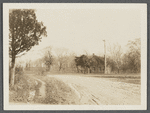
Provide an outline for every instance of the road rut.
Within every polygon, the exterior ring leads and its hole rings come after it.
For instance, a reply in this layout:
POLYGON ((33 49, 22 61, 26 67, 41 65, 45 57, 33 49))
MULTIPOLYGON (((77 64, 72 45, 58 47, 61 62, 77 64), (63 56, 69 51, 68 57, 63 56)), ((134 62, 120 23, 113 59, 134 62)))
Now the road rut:
POLYGON ((51 76, 63 81, 64 82, 68 84, 70 84, 79 92, 80 96, 80 104, 84 105, 140 105, 141 101, 141 86, 136 84, 127 83, 121 82, 115 82, 108 79, 102 78, 86 77, 71 75, 48 75, 50 78, 51 76))

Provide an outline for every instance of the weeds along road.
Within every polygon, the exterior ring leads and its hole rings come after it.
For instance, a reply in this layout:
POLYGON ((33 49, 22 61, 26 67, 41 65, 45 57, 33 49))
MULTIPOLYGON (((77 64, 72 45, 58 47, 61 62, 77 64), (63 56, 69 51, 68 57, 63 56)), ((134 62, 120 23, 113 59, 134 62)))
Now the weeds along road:
POLYGON ((80 103, 82 104, 86 104, 107 105, 140 105, 141 103, 141 86, 137 84, 126 83, 122 82, 115 82, 108 78, 100 78, 84 76, 68 75, 46 75, 49 77, 54 77, 60 80, 69 85, 75 90, 78 95, 80 99, 80 103))

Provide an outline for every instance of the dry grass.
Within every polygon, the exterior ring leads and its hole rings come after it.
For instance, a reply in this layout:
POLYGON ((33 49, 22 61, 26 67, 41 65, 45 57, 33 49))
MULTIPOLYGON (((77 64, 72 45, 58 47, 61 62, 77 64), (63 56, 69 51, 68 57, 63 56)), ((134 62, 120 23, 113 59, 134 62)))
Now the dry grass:
MULTIPOLYGON (((41 73, 43 73, 43 69, 38 69, 36 70, 32 70, 24 72, 24 75, 18 76, 17 75, 15 87, 11 88, 10 89, 10 103, 11 101, 16 102, 27 102, 28 100, 29 92, 33 90, 36 90, 36 94, 33 100, 32 101, 36 103, 49 104, 57 104, 66 105, 73 104, 78 105, 80 104, 79 99, 79 98, 76 94, 73 89, 72 89, 65 83, 53 77, 42 76, 45 75, 56 75, 59 73, 50 73, 44 72, 44 74, 41 73), (38 84, 39 85, 35 85, 35 81, 37 81, 29 76, 25 76, 25 74, 28 74, 32 76, 36 77, 46 83, 46 90, 45 92, 46 96, 45 98, 41 98, 39 99, 37 95, 38 95, 38 91, 42 83, 38 81, 38 84), (37 76, 34 76, 35 75, 37 76)), ((109 79, 113 81, 120 81, 130 83, 140 84, 140 74, 123 74, 125 75, 110 74, 104 75, 106 74, 87 74, 67 73, 63 73, 60 75, 68 75, 72 76, 73 75, 77 76, 92 77, 104 78, 109 79)))
MULTIPOLYGON (((43 75, 31 70, 27 71, 24 71, 24 74, 19 76, 16 76, 15 85, 13 88, 10 88, 9 95, 10 99, 8 100, 13 103, 26 103, 28 102, 36 104, 55 104, 53 105, 57 104, 64 105, 75 104, 79 104, 79 98, 76 94, 74 90, 70 88, 70 86, 65 83, 61 81, 56 79, 57 78, 44 76, 43 75), (41 83, 43 81, 45 83, 46 91, 45 90, 46 97, 44 98, 39 97, 39 87, 40 89, 43 84, 41 83), (28 100, 29 96, 29 92, 36 90, 35 97, 31 100, 30 101, 28 100), (35 81, 39 82, 38 83, 38 85, 36 85, 35 81), (41 81, 40 83, 39 79, 38 81, 39 78, 41 81)), ((40 72, 41 70, 37 71, 40 72)))
POLYGON ((34 92, 36 92, 34 97, 37 97, 35 96, 39 94, 36 94, 39 92, 37 91, 41 84, 39 81, 37 86, 36 82, 37 81, 27 76, 23 75, 16 75, 15 80, 15 85, 12 87, 10 87, 9 92, 9 102, 22 102, 24 103, 33 101, 32 102, 36 101, 35 100, 35 98, 30 99, 29 96, 30 98, 30 92, 36 91, 34 92))
POLYGON ((71 104, 79 104, 79 99, 77 95, 76 94, 73 89, 71 89, 68 85, 61 81, 60 81, 53 77, 41 76, 39 76, 37 77, 46 83, 46 97, 44 101, 42 101, 46 104, 59 104, 64 105, 68 104, 66 105, 71 104))

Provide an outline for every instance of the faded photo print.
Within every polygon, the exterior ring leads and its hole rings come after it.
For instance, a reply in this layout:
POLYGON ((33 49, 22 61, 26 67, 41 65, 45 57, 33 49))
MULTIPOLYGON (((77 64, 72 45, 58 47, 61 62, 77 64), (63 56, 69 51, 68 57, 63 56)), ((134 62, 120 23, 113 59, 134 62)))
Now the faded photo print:
POLYGON ((147 30, 147 4, 84 4, 33 4, 10 4, 4 3, 3 18, 4 24, 3 29, 4 33, 3 44, 4 52, 3 56, 4 62, 4 108, 10 110, 92 110, 127 110, 132 109, 139 110, 146 109, 147 105, 146 104, 147 100, 146 96, 147 82, 147 30))

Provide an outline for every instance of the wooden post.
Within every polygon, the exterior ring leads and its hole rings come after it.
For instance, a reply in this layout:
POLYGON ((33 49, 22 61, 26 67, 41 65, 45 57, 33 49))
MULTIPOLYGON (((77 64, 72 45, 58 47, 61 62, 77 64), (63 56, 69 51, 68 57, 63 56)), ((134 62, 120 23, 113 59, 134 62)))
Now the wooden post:
POLYGON ((105 40, 103 40, 104 42, 104 55, 105 61, 104 65, 105 65, 104 73, 106 74, 106 47, 105 40))

